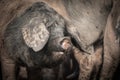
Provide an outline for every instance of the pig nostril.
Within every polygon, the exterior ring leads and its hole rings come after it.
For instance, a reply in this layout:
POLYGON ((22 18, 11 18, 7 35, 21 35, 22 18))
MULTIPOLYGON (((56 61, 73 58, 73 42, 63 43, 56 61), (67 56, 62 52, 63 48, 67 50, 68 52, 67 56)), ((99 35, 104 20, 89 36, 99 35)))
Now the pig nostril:
POLYGON ((72 48, 72 44, 70 40, 71 39, 65 38, 60 42, 61 47, 65 52, 71 49, 72 48))
POLYGON ((62 48, 66 50, 70 48, 71 46, 69 42, 65 43, 63 43, 62 46, 62 48))

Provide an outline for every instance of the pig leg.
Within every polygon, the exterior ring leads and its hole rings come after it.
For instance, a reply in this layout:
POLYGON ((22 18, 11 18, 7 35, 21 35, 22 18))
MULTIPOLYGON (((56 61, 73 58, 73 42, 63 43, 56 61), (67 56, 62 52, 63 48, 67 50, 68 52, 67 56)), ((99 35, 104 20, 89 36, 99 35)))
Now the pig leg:
MULTIPOLYGON (((2 76, 3 80, 16 80, 17 79, 16 76, 16 70, 17 68, 15 62, 11 59, 10 58, 7 54, 6 56, 6 53, 5 53, 1 55, 1 60, 2 72, 2 76)), ((5 52, 5 51, 4 50, 4 52, 5 52)))
MULTIPOLYGON (((97 49, 96 49, 95 53, 90 55, 82 52, 77 48, 75 47, 73 47, 73 52, 76 59, 79 65, 80 70, 79 73, 80 71, 79 76, 79 80, 89 80, 91 78, 91 74, 93 70, 95 67, 96 65, 99 70, 99 66, 101 63, 102 62, 98 60, 101 60, 102 56, 101 54, 102 52, 102 47, 100 47, 97 49)), ((97 69, 96 71, 98 71, 97 69)))

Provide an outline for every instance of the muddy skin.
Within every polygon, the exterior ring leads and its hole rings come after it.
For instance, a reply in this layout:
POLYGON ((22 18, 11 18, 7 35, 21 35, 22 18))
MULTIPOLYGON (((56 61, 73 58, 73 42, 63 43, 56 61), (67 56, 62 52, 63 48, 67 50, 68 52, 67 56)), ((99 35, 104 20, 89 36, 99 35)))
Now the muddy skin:
POLYGON ((120 22, 119 24, 120 20, 120 9, 119 11, 120 6, 120 2, 119 0, 115 0, 117 1, 114 1, 114 4, 111 12, 107 20, 106 29, 105 28, 104 43, 104 54, 103 58, 104 58, 103 64, 101 72, 100 80, 112 80, 114 74, 119 64, 120 60, 120 43, 119 45, 120 40, 119 37, 120 39, 119 34, 120 36, 119 31, 120 22))
POLYGON ((101 38, 104 32, 105 27, 107 18, 112 8, 112 2, 111 0, 103 1, 105 0, 98 1, 100 0, 84 0, 86 1, 80 0, 75 0, 77 1, 71 0, 65 0, 63 1, 66 9, 66 13, 67 11, 69 16, 70 21, 69 19, 68 24, 69 26, 67 28, 68 33, 70 33, 70 34, 76 41, 79 45, 80 49, 81 47, 83 51, 87 53, 91 53, 90 54, 94 53, 95 46, 93 44, 101 38))
MULTIPOLYGON (((65 52, 71 47, 69 43, 70 40, 68 37, 64 37, 64 30, 65 24, 63 18, 60 16, 52 9, 47 5, 41 2, 40 4, 39 2, 34 4, 24 12, 21 16, 17 17, 10 22, 7 27, 5 31, 4 38, 4 42, 5 46, 4 47, 6 52, 5 52, 3 57, 2 58, 2 66, 4 71, 2 72, 4 73, 3 78, 5 80, 16 80, 16 70, 18 66, 17 67, 16 63, 21 65, 27 66, 28 73, 31 72, 30 70, 35 67, 37 68, 38 67, 42 68, 43 67, 53 67, 58 65, 64 60, 65 56, 64 52, 65 52), (39 41, 42 40, 35 37, 36 35, 41 37, 44 36, 43 40, 49 40, 43 43, 39 45, 36 45, 38 40, 39 41), (40 33, 39 28, 42 27, 41 30, 44 33, 40 33), (10 69, 7 67, 11 67, 9 73, 5 73, 10 69), (47 36, 45 32, 49 32, 47 36), (42 44, 43 49, 41 48, 39 48, 39 46, 41 47, 42 44), (67 43, 66 40, 67 39, 69 40, 67 43), (48 37, 49 35, 49 39, 48 37), (44 48, 43 46, 44 44, 44 48), (45 30, 42 30, 43 29, 45 30)), ((30 77, 30 75, 28 74, 29 80, 33 80, 30 77)))
POLYGON ((4 32, 4 29, 6 29, 2 27, 4 27, 15 17, 20 15, 30 6, 36 2, 40 2, 40 1, 44 2, 50 6, 52 8, 59 14, 66 19, 68 23, 68 27, 67 29, 70 34, 76 40, 79 45, 79 47, 83 47, 82 48, 85 52, 90 53, 94 51, 94 48, 93 43, 98 40, 98 39, 102 34, 104 30, 106 21, 109 13, 111 11, 113 2, 112 0, 103 0, 99 1, 99 0, 96 1, 92 0, 93 1, 89 0, 84 1, 82 0, 75 0, 77 1, 71 0, 53 0, 55 1, 49 0, 21 0, 23 1, 19 0, 10 1, 8 0, 1 0, 0 5, 5 7, 0 10, 1 17, 0 21, 2 21, 0 27, 3 31, 0 33, 3 34, 4 32), (87 24, 81 21, 84 20, 86 20, 88 24, 87 24), (87 35, 86 32, 89 33, 91 35, 87 35), (86 28, 84 30, 82 28, 86 28), (88 28, 90 29, 92 30, 88 30, 88 28), (1 12, 5 11, 4 12, 4 13, 1 12), (78 14, 80 13, 81 15, 78 14), (99 14, 96 14, 97 13, 99 14), (4 16, 5 15, 7 16, 4 16), (77 30, 79 31, 76 31, 77 30), (93 32, 95 33, 92 33, 93 32))
POLYGON ((97 80, 98 78, 99 71, 102 64, 102 61, 103 49, 102 45, 100 45, 95 49, 95 53, 91 54, 93 55, 85 54, 83 54, 85 53, 79 50, 79 49, 74 46, 73 48, 73 52, 74 56, 77 61, 78 62, 80 71, 79 72, 79 76, 78 80, 97 80), (90 75, 93 74, 94 73, 94 75, 90 75))
MULTIPOLYGON (((105 50, 105 55, 107 55, 107 58, 104 56, 105 61, 103 65, 102 76, 101 74, 102 78, 101 80, 105 78, 103 77, 107 77, 106 75, 110 75, 111 76, 113 74, 114 70, 109 74, 109 70, 110 68, 108 68, 109 66, 111 67, 112 61, 116 65, 118 61, 117 60, 113 60, 109 53, 111 52, 107 51, 110 49, 112 52, 113 53, 117 53, 113 56, 117 56, 116 54, 120 53, 119 52, 118 50, 118 46, 116 43, 117 46, 109 47, 113 43, 114 45, 114 42, 115 41, 119 39, 116 33, 118 31, 114 31, 111 28, 105 28, 107 18, 109 13, 111 10, 113 5, 113 1, 111 0, 95 0, 97 1, 91 0, 84 0, 86 1, 80 0, 75 0, 77 1, 71 0, 53 0, 55 1, 51 0, 1 0, 0 2, 0 6, 4 6, 5 7, 1 7, 0 12, 0 30, 3 30, 1 31, 0 32, 0 43, 1 41, 1 37, 3 37, 3 34, 7 24, 11 22, 15 17, 20 15, 30 6, 36 2, 37 2, 41 1, 46 3, 51 7, 58 13, 67 21, 68 25, 67 31, 68 31, 72 38, 74 38, 79 45, 79 47, 82 47, 82 51, 83 51, 86 53, 93 53, 95 52, 93 44, 95 42, 100 38, 104 36, 103 34, 105 29, 105 39, 104 39, 106 47, 105 50), (111 33, 112 30, 113 32, 111 38, 107 36, 111 33), (107 67, 105 66, 106 64, 110 64, 107 67), (86 23, 82 20, 86 20, 87 23, 86 23), (106 44, 108 43, 112 43, 110 45, 106 44), (80 29, 84 32, 82 32, 78 29, 80 29), (109 32, 107 29, 109 29, 111 30, 109 32), (82 15, 82 16, 78 14, 81 13, 82 15), (85 30, 81 29, 84 28, 85 28, 85 30), (82 9, 82 10, 80 9, 81 7, 82 9), (113 51, 112 51, 111 49, 113 49, 113 51), (80 3, 81 5, 78 4, 80 3), (73 12, 74 9, 74 14, 73 12), (96 33, 91 33, 94 32, 96 33), (112 40, 113 40, 113 41, 109 41, 112 40), (88 31, 89 29, 89 33, 88 31), (82 39, 81 37, 82 35, 82 39), (115 47, 115 51, 114 49, 115 47), (117 50, 118 52, 116 52, 117 50), (105 75, 104 74, 105 71, 105 75), (96 14, 97 13, 99 14, 96 14), (88 33, 85 33, 86 32, 88 33), (91 35, 88 35, 89 34, 91 35), (117 37, 114 37, 115 36, 117 37), (83 40, 80 40, 81 39, 83 40)), ((2 62, 4 65, 4 55, 2 55, 3 57, 3 62, 2 62)), ((116 9, 114 8, 113 10, 120 9, 116 7, 116 9)), ((117 21, 117 18, 115 19, 112 21, 117 21)), ((109 18, 110 21, 107 21, 111 23, 111 21, 109 18)), ((9 59, 9 57, 5 57, 8 59, 9 59)), ((113 23, 116 25, 116 22, 113 23)), ((12 62, 7 62, 10 63, 14 63, 12 62)), ((117 14, 115 13, 114 13, 115 15, 117 14)), ((4 53, 2 52, 1 52, 2 54, 4 53)), ((118 58, 116 57, 115 57, 116 59, 118 58)), ((10 61, 12 60, 7 60, 10 61)), ((114 25, 113 27, 115 27, 114 25)), ((106 78, 104 79, 106 80, 106 78)), ((119 4, 119 1, 118 2, 119 4)), ((3 67, 4 69, 4 66, 3 67)), ((4 74, 4 71, 3 72, 4 74)))

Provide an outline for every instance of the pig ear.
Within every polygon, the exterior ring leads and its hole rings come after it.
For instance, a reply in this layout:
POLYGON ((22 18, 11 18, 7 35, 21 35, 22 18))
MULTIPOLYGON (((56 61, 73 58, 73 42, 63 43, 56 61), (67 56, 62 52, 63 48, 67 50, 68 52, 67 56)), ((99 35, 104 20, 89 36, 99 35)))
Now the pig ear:
POLYGON ((42 50, 40 49, 44 49, 43 48, 47 42, 49 38, 49 32, 46 27, 44 23, 40 23, 39 21, 33 20, 28 23, 30 24, 25 25, 22 29, 23 38, 25 42, 26 45, 31 48, 36 52, 42 50))

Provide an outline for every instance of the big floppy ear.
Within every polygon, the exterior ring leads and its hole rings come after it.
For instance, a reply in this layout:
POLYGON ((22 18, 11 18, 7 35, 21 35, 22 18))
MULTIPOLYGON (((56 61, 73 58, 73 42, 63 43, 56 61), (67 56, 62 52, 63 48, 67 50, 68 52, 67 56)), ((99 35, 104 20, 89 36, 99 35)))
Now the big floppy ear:
POLYGON ((46 27, 44 23, 42 21, 41 23, 38 17, 34 18, 32 18, 29 22, 22 27, 22 30, 23 38, 27 46, 31 48, 36 52, 41 50, 45 45, 47 42, 49 38, 49 32, 46 27))

